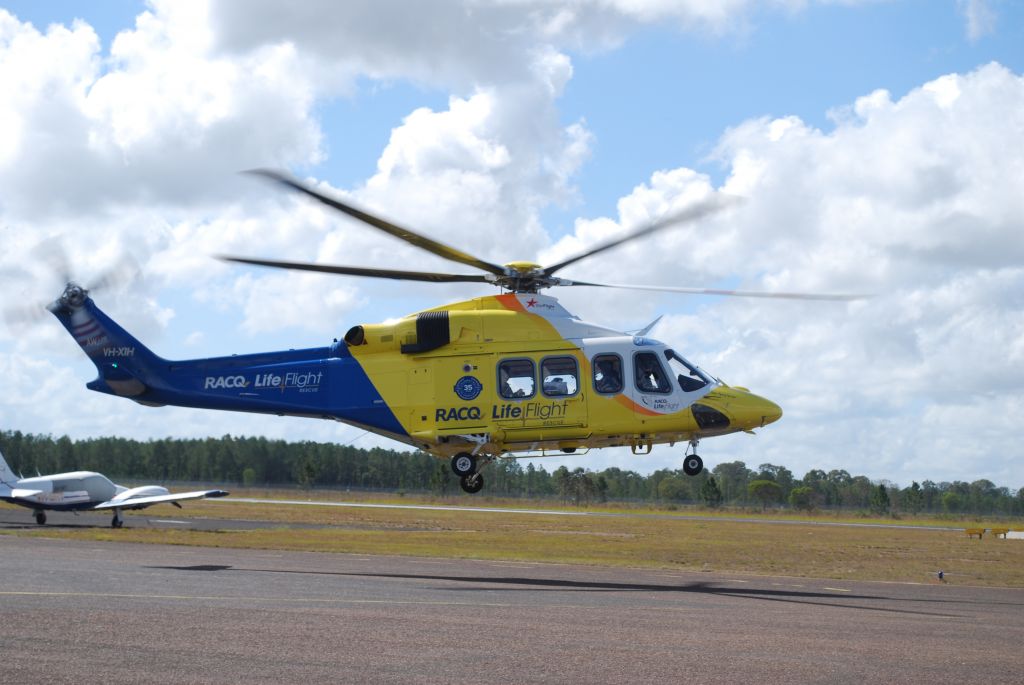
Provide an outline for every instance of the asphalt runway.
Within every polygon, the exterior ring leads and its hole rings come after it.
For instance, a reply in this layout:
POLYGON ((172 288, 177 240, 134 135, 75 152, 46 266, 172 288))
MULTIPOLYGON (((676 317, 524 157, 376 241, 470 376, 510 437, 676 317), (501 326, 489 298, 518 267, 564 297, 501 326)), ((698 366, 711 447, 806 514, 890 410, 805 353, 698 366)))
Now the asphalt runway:
POLYGON ((1 681, 25 683, 321 683, 868 683, 1024 683, 1024 590, 759 577, 704 573, 689 574, 573 566, 85 542, 0 535, 1 681))

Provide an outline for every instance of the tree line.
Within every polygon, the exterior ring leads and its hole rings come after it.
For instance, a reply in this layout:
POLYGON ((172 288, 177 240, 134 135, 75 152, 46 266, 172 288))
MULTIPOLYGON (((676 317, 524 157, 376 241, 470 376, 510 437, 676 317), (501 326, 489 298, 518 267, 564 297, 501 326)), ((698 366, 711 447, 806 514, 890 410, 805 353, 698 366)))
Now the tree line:
MULTIPOLYGON (((330 443, 292 442, 255 437, 139 440, 111 437, 80 440, 0 430, 0 449, 14 472, 25 476, 79 470, 99 471, 115 480, 163 482, 201 482, 213 485, 290 486, 422 492, 445 495, 461 493, 447 462, 423 452, 405 452, 379 448, 367 449, 330 443)), ((811 470, 799 479, 785 466, 764 464, 753 470, 741 461, 722 463, 691 478, 680 470, 662 469, 648 475, 613 467, 599 472, 562 466, 553 471, 512 460, 499 460, 485 471, 488 493, 500 496, 557 498, 566 503, 583 504, 608 501, 655 502, 713 507, 732 506, 788 507, 799 510, 836 509, 870 511, 880 515, 930 513, 989 515, 1024 515, 1024 488, 1014 491, 983 479, 970 482, 915 482, 904 488, 888 481, 876 481, 841 470, 811 470)))

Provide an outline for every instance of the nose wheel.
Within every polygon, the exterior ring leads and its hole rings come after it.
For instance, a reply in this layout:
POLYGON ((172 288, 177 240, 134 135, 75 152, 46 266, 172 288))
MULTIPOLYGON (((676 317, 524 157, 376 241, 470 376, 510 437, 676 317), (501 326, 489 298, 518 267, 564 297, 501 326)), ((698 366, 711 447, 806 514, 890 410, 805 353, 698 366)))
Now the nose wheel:
POLYGON ((703 469, 703 460, 696 454, 697 440, 692 440, 688 446, 687 451, 694 450, 693 454, 684 455, 683 468, 684 473, 689 476, 695 476, 701 473, 703 469))
POLYGON ((47 518, 45 512, 41 511, 36 511, 34 515, 36 523, 39 525, 45 525, 47 518))

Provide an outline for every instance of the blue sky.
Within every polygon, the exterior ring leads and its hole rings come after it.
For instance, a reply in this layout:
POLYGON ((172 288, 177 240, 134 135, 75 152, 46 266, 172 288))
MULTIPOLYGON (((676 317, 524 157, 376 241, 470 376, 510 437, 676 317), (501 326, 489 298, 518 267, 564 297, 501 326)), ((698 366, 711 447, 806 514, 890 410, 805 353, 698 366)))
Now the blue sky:
MULTIPOLYGON (((1021 135, 1016 95, 1024 65, 1024 3, 1004 1, 815 2, 722 4, 689 0, 667 10, 659 4, 536 2, 519 6, 440 4, 430 19, 421 5, 406 5, 390 36, 379 19, 397 3, 307 4, 322 15, 321 26, 268 2, 170 3, 0 2, 13 17, 0 44, 0 86, 13 89, 9 115, 22 122, 17 154, 0 152, 1 219, 26 246, 34 234, 131 245, 148 272, 134 299, 112 301, 165 357, 184 357, 320 344, 350 327, 487 291, 405 287, 346 279, 308 279, 212 266, 193 257, 222 252, 391 266, 442 267, 378 236, 370 236, 244 179, 219 180, 248 165, 287 166, 412 227, 499 261, 565 256, 700 187, 742 191, 749 199, 749 218, 665 237, 658 245, 625 249, 567 275, 616 282, 788 289, 867 290, 886 295, 874 312, 619 294, 565 295, 565 302, 583 317, 626 329, 667 313, 657 337, 674 340, 705 367, 782 403, 787 417, 754 442, 730 438, 707 446, 705 459, 784 463, 796 472, 829 465, 892 480, 956 478, 959 460, 970 455, 985 476, 1015 487, 1024 477, 1009 429, 986 427, 978 445, 955 446, 961 434, 975 435, 974 417, 1024 406, 1021 390, 995 389, 989 378, 1016 377, 1021 273, 1001 265, 1021 244, 1015 204, 1021 135), (989 326, 999 347, 976 355, 1004 365, 974 369, 973 384, 954 394, 936 380, 950 350, 971 350, 973 331, 989 326), (75 186, 74 178, 90 179, 100 199, 67 200, 75 221, 16 206, 22 198, 75 186), (68 125, 44 129, 36 111, 66 116, 51 96, 19 94, 49 80, 71 89, 68 125), (77 17, 96 30, 95 47, 84 33, 46 33, 50 24, 70 26, 77 17), (43 52, 31 53, 12 37, 32 35, 31 22, 43 52), (961 190, 952 197, 924 178, 933 173, 961 190), (877 344, 879 320, 892 322, 891 342, 877 344), (943 324, 966 309, 974 313, 957 331, 943 324), (900 205, 910 194, 921 199, 912 218, 900 205), (872 465, 860 464, 864 450, 880 452, 872 465), (968 235, 986 235, 987 249, 977 248, 968 235), (831 425, 835 448, 821 433, 831 425)), ((55 331, 0 337, 0 368, 37 368, 78 385, 69 399, 82 415, 53 427, 51 410, 18 400, 6 408, 12 428, 73 434, 260 433, 289 438, 351 439, 346 428, 290 419, 273 427, 233 414, 168 413, 166 417, 77 389, 93 375, 55 331)), ((667 450, 635 465, 639 471, 678 464, 667 450)), ((611 453, 572 465, 622 465, 623 456, 611 453)))

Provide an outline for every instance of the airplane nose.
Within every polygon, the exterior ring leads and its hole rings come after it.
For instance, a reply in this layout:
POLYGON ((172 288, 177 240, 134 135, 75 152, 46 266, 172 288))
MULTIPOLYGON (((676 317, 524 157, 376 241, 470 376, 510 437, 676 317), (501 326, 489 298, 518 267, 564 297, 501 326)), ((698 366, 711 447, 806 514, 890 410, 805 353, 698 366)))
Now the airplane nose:
POLYGON ((762 412, 763 421, 762 426, 772 423, 780 419, 783 413, 781 407, 773 402, 764 398, 758 398, 763 405, 762 412))
POLYGON ((740 424, 748 430, 765 426, 778 420, 782 415, 782 409, 775 403, 765 398, 752 394, 750 394, 741 401, 729 408, 735 419, 735 423, 740 424))

